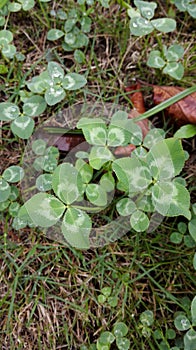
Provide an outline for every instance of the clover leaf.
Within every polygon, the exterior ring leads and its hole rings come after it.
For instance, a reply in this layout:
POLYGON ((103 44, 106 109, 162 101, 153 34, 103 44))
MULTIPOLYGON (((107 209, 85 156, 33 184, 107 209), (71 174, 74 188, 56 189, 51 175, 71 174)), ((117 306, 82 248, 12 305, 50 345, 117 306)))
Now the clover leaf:
POLYGON ((131 34, 135 35, 136 36, 141 36, 149 34, 155 30, 156 29, 160 31, 160 32, 167 33, 175 30, 176 26, 176 22, 174 19, 168 18, 161 18, 155 19, 153 20, 155 10, 157 6, 158 5, 154 2, 141 1, 135 0, 134 3, 137 8, 137 10, 132 9, 134 8, 130 8, 129 7, 128 14, 131 18, 130 23, 130 28, 131 34))
POLYGON ((35 3, 35 1, 33 0, 18 0, 18 3, 17 1, 13 2, 9 2, 8 6, 8 10, 11 12, 17 12, 21 10, 22 8, 24 11, 28 11, 34 7, 35 3))
POLYGON ((23 139, 28 139, 32 135, 34 128, 35 123, 32 117, 38 116, 44 112, 46 105, 44 98, 38 95, 34 95, 26 99, 23 108, 23 113, 21 113, 17 105, 13 103, 7 102, 0 103, 0 120, 5 121, 11 121, 11 129, 14 134, 23 139))
POLYGON ((19 166, 10 166, 4 171, 0 178, 0 202, 4 202, 7 201, 8 198, 12 200, 16 199, 17 198, 16 193, 14 195, 13 190, 13 186, 10 186, 8 182, 13 183, 20 181, 21 181, 24 176, 24 172, 22 168, 19 166))
POLYGON ((73 91, 79 89, 84 86, 87 82, 85 77, 81 75, 76 73, 72 73, 64 74, 64 70, 61 65, 56 62, 51 61, 48 64, 47 70, 43 72, 38 76, 33 77, 32 80, 26 83, 29 89, 34 93, 43 94, 46 102, 50 107, 58 103, 64 99, 66 95, 66 90, 73 91))
POLYGON ((52 183, 52 187, 54 191, 58 198, 60 198, 64 203, 69 204, 70 204, 76 201, 83 193, 83 187, 82 178, 80 174, 77 170, 72 164, 68 163, 63 163, 56 168, 53 174, 52 183))
POLYGON ((191 16, 194 18, 196 18, 196 7, 194 1, 195 0, 171 0, 172 3, 176 5, 175 6, 179 9, 178 10, 183 12, 187 11, 190 15, 191 16))
POLYGON ((57 223, 62 216, 64 211, 65 211, 65 205, 59 200, 55 197, 55 196, 44 193, 37 193, 26 202, 25 203, 25 208, 29 216, 35 225, 37 226, 46 227, 44 228, 50 227, 57 223))
POLYGON ((16 47, 13 45, 11 43, 13 39, 13 35, 11 31, 7 30, 0 30, 0 49, 3 55, 7 58, 13 58, 16 52, 16 47))
POLYGON ((163 46, 163 55, 159 50, 155 50, 151 51, 147 61, 147 65, 154 68, 158 68, 163 69, 163 74, 167 74, 176 79, 180 80, 183 76, 184 72, 184 68, 181 62, 178 61, 183 57, 184 51, 183 47, 177 44, 173 44, 175 45, 171 45, 168 49, 166 46, 163 46))
POLYGON ((76 208, 72 207, 68 208, 64 216, 62 224, 62 232, 67 242, 73 246, 77 248, 84 249, 88 249, 90 245, 89 241, 89 237, 91 230, 92 226, 92 222, 88 214, 83 211, 83 210, 76 208))

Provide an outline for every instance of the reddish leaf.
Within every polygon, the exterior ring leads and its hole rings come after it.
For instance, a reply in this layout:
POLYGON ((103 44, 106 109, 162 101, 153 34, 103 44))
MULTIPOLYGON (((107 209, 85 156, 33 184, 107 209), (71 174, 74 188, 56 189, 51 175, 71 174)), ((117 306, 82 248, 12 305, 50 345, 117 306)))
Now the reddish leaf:
MULTIPOLYGON (((47 128, 45 126, 44 130, 42 129, 38 130, 37 134, 36 135, 37 138, 41 138, 47 142, 49 146, 55 146, 61 151, 69 152, 69 151, 85 141, 83 134, 80 134, 76 132, 72 131, 70 132, 72 133, 67 133, 63 134, 63 130, 62 128, 62 132, 59 136, 59 134, 54 132, 52 133, 47 132, 47 128)), ((61 131, 61 128, 57 128, 57 130, 61 131)))
POLYGON ((144 100, 142 92, 140 91, 141 89, 141 85, 138 81, 137 83, 129 87, 125 88, 125 89, 126 92, 130 92, 129 97, 134 107, 134 109, 136 109, 139 114, 143 114, 145 111, 144 100))
MULTIPOLYGON (((196 124, 196 93, 194 93, 172 105, 166 109, 168 115, 175 120, 181 125, 184 124, 196 124)), ((155 105, 157 105, 184 90, 184 89, 180 87, 164 86, 155 86, 153 87, 154 91, 154 101, 155 105)))
POLYGON ((81 143, 85 141, 83 135, 73 135, 75 134, 67 135, 66 134, 54 139, 56 140, 54 142, 53 140, 53 145, 57 147, 60 151, 64 151, 68 152, 72 149, 79 145, 81 143))

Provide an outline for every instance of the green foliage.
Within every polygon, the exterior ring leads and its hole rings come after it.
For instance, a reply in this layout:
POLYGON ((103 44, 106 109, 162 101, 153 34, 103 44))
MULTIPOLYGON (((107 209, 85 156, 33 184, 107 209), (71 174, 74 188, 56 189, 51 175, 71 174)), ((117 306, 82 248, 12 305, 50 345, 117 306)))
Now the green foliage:
MULTIPOLYGON (((61 12, 59 17, 59 13, 52 14, 57 17, 64 22, 61 25, 61 29, 54 28, 49 30, 47 34, 47 39, 51 41, 55 41, 63 37, 62 48, 66 51, 72 51, 87 46, 89 41, 86 34, 90 32, 91 28, 91 18, 87 14, 85 10, 81 12, 79 8, 75 8, 63 13, 63 17, 61 12)), ((83 5, 85 4, 80 4, 83 5)))
POLYGON ((114 326, 112 332, 109 331, 105 331, 101 333, 96 343, 96 349, 99 350, 110 350, 113 343, 116 342, 117 349, 122 350, 129 350, 130 348, 130 341, 126 336, 128 332, 128 328, 124 322, 116 322, 114 326))
MULTIPOLYGON (((50 197, 44 193, 35 195, 24 204, 30 218, 35 225, 43 227, 50 227, 57 223, 58 219, 62 218, 61 230, 67 242, 75 247, 84 249, 90 247, 90 236, 94 209, 98 212, 106 207, 114 200, 119 216, 129 217, 131 228, 138 232, 146 231, 149 227, 151 215, 156 211, 164 216, 174 216, 183 215, 188 219, 192 218, 189 210, 190 202, 190 196, 184 182, 175 177, 179 175, 185 163, 185 156, 180 139, 174 138, 164 139, 162 131, 154 132, 150 131, 150 135, 145 138, 143 142, 140 128, 128 116, 125 112, 119 111, 112 116, 109 126, 102 118, 90 119, 86 117, 79 120, 77 127, 81 128, 89 145, 89 152, 77 152, 78 158, 74 165, 69 163, 63 163, 57 166, 59 152, 53 147, 47 147, 43 140, 37 140, 33 142, 32 149, 36 156, 33 165, 36 171, 43 171, 47 173, 39 175, 36 181, 36 187, 40 192, 50 191, 50 197), (123 157, 117 160, 114 153, 115 147, 119 145, 127 146, 130 142, 135 144, 138 148, 145 147, 145 151, 141 159, 140 153, 135 152, 132 157, 123 157), (45 211, 42 203, 49 202, 49 198, 54 207, 48 208, 48 213, 51 212, 51 219, 44 223, 45 211), (116 189, 121 191, 122 195, 119 199, 116 195, 116 189), (58 210, 59 216, 52 213, 55 205, 58 210), (97 179, 97 170, 99 174, 99 183, 97 179), (152 135, 156 136, 153 142, 152 135), (90 215, 86 212, 93 213, 90 215)), ((195 221, 191 221, 190 227, 191 231, 195 221)), ((19 219, 21 219, 19 211, 19 219)))
POLYGON ((19 192, 17 187, 13 185, 9 185, 15 183, 16 183, 22 180, 24 176, 24 170, 19 166, 10 166, 4 171, 0 177, 0 212, 2 212, 8 209, 10 215, 13 217, 17 216, 20 206, 20 204, 15 200, 17 200, 19 196, 19 192))
POLYGON ((0 48, 2 55, 6 58, 13 58, 16 53, 16 47, 12 44, 11 43, 13 40, 13 35, 11 31, 7 30, 0 30, 0 48))
MULTIPOLYGON (((130 31, 132 35, 139 36, 144 36, 149 34, 156 30, 162 33, 167 33, 175 31, 176 27, 176 23, 175 19, 166 17, 159 18, 153 19, 157 7, 157 3, 153 2, 134 0, 135 8, 128 4, 124 2, 122 2, 127 9, 128 7, 128 14, 130 18, 130 31)), ((151 51, 146 64, 150 67, 161 69, 164 74, 167 74, 173 78, 179 80, 183 77, 184 73, 184 65, 180 62, 184 53, 183 47, 175 43, 168 48, 158 39, 158 43, 159 49, 153 50, 151 51)), ((196 18, 196 7, 193 0, 172 0, 171 2, 175 4, 180 11, 187 11, 194 18, 196 18)))
MULTIPOLYGON (((77 0, 77 2, 79 5, 83 5, 85 4, 91 6, 95 4, 97 2, 94 0, 77 0)), ((98 1, 103 7, 108 8, 109 6, 109 4, 110 0, 98 0, 98 1)))
MULTIPOLYGON (((53 146, 51 146, 47 147, 47 145, 45 141, 41 139, 38 139, 32 143, 32 150, 36 157, 33 163, 33 168, 37 171, 45 171, 49 173, 53 172, 56 168, 58 164, 59 152, 57 148, 53 146)), ((41 183, 43 180, 42 188, 39 188, 39 190, 44 191, 46 190, 44 186, 46 185, 48 188, 48 185, 52 186, 51 183, 52 180, 50 176, 49 177, 47 176, 51 174, 42 174, 44 175, 40 175, 37 179, 39 182, 40 177, 42 178, 41 183), (50 179, 49 183, 46 179, 50 179)))
POLYGON ((195 1, 193 0, 170 0, 171 3, 176 5, 175 6, 179 9, 178 10, 183 12, 187 11, 191 17, 196 18, 196 10, 195 1))
POLYGON ((179 222, 177 226, 178 231, 174 231, 170 236, 170 241, 175 244, 181 244, 183 240, 185 245, 185 246, 189 248, 193 248, 196 247, 196 216, 194 212, 194 204, 191 209, 191 218, 187 224, 183 222, 179 222))
POLYGON ((99 304, 103 304, 106 308, 106 306, 112 307, 116 307, 118 304, 118 299, 116 295, 112 295, 112 291, 111 287, 105 287, 100 290, 101 294, 98 295, 98 300, 99 304))
POLYGON ((14 134, 23 139, 28 139, 32 135, 34 128, 35 123, 34 122, 33 117, 38 116, 44 112, 46 108, 46 103, 43 97, 38 95, 34 95, 29 98, 28 97, 22 107, 23 111, 20 112, 19 108, 16 104, 9 102, 4 102, 0 103, 0 120, 5 121, 11 121, 11 129, 14 134))
POLYGON ((149 338, 151 335, 152 330, 152 326, 154 323, 154 315, 152 311, 151 310, 147 310, 143 312, 142 312, 140 316, 140 322, 139 326, 141 329, 142 335, 147 338, 149 338))
POLYGON ((28 11, 34 7, 35 3, 35 1, 33 0, 18 0, 20 1, 8 2, 8 10, 11 12, 17 12, 21 10, 21 9, 25 11, 28 11))
POLYGON ((182 59, 183 53, 184 55, 184 50, 182 46, 175 44, 171 45, 168 49, 164 44, 163 49, 163 53, 160 52, 162 51, 157 50, 153 50, 151 51, 147 61, 147 65, 150 67, 163 69, 162 70, 162 72, 169 75, 175 79, 179 80, 183 77, 184 73, 184 68, 182 64, 179 60, 182 59))
POLYGON ((50 61, 48 65, 47 69, 38 76, 33 77, 27 84, 29 90, 36 94, 44 95, 45 100, 48 105, 52 106, 58 103, 63 100, 66 96, 66 91, 73 91, 82 88, 87 82, 84 76, 76 73, 72 73, 64 74, 64 70, 61 65, 56 62, 50 61))
POLYGON ((130 28, 131 34, 138 36, 141 36, 149 34, 155 30, 157 30, 164 33, 167 33, 175 30, 176 26, 176 21, 173 19, 168 18, 164 18, 152 19, 154 16, 155 9, 157 8, 157 4, 154 2, 150 2, 134 0, 134 3, 136 7, 136 10, 131 7, 128 10, 128 14, 131 18, 130 23, 130 28))
MULTIPOLYGON (((35 5, 35 0, 19 0, 17 1, 6 1, 8 10, 11 12, 18 12, 22 10, 24 11, 28 11, 32 9, 35 5)), ((40 0, 40 2, 49 2, 52 0, 40 0)))
POLYGON ((194 328, 196 325, 196 297, 194 297, 191 303, 191 313, 190 317, 185 315, 184 313, 181 313, 176 316, 174 322, 174 324, 178 331, 187 331, 185 334, 183 339, 184 343, 184 350, 193 350, 195 349, 196 339, 196 332, 194 329, 194 328))
POLYGON ((190 124, 189 124, 182 126, 174 135, 175 137, 180 138, 190 138, 196 136, 196 125, 190 124))

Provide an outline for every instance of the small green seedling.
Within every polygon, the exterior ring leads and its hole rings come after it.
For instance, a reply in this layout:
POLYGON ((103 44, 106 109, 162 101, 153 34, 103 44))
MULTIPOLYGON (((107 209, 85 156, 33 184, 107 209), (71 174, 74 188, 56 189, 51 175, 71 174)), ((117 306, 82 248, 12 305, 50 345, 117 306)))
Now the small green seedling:
POLYGON ((163 47, 163 53, 160 52, 162 51, 157 50, 153 50, 151 51, 147 61, 147 65, 150 67, 162 69, 162 73, 170 75, 173 79, 181 80, 183 76, 184 72, 184 68, 183 64, 178 61, 182 59, 184 52, 184 50, 182 46, 175 44, 171 45, 168 49, 164 44, 163 47))
POLYGON ((117 349, 122 350, 129 350, 130 348, 130 341, 126 336, 128 332, 128 328, 124 322, 117 322, 114 326, 112 332, 106 331, 102 333, 101 334, 97 341, 96 345, 96 349, 99 350, 110 350, 113 343, 116 342, 116 345, 117 349))
MULTIPOLYGON (((19 195, 19 191, 17 187, 13 185, 10 186, 10 192, 9 196, 6 201, 0 202, 0 212, 2 212, 6 209, 8 209, 9 214, 13 217, 16 217, 18 213, 20 206, 20 205, 16 200, 18 199, 19 195)), ((1 190, 0 188, 0 192, 1 194, 1 190)))
POLYGON ((98 295, 98 300, 99 304, 103 304, 105 306, 116 307, 118 303, 118 299, 117 296, 113 296, 111 295, 112 293, 112 288, 110 287, 105 287, 101 289, 101 294, 98 295))
POLYGON ((191 211, 192 215, 190 220, 187 224, 183 222, 179 222, 177 226, 178 230, 179 231, 174 231, 170 236, 170 240, 172 243, 179 244, 184 240, 184 244, 189 248, 192 248, 196 246, 196 205, 194 204, 191 209, 191 211), (190 234, 185 234, 188 233, 190 234))
POLYGON ((33 163, 33 168, 38 172, 44 171, 46 173, 41 175, 36 179, 36 184, 37 188, 41 191, 47 191, 51 189, 52 188, 51 181, 47 180, 47 179, 48 178, 44 176, 50 175, 51 178, 51 174, 56 168, 58 164, 59 155, 59 151, 56 147, 52 146, 47 147, 47 143, 43 140, 42 139, 38 139, 32 143, 32 150, 36 157, 33 163))
MULTIPOLYGON (((82 12, 77 9, 72 9, 66 13, 65 11, 63 14, 63 19, 65 19, 63 25, 63 29, 50 29, 47 35, 47 39, 51 41, 55 41, 63 37, 63 41, 62 48, 66 51, 71 51, 87 46, 89 41, 88 37, 86 34, 90 32, 91 28, 91 18, 88 16, 86 11, 82 12)), ((55 13, 54 15, 59 17, 59 13, 55 13)), ((60 14, 60 18, 62 18, 62 11, 60 14)))
POLYGON ((140 321, 139 328, 141 328, 142 335, 147 338, 149 338, 151 336, 152 332, 152 327, 154 323, 154 315, 152 311, 151 310, 147 310, 143 312, 142 312, 139 319, 140 321))
POLYGON ((176 333, 173 329, 169 328, 165 331, 165 333, 161 332, 163 331, 159 329, 156 329, 153 333, 153 338, 158 341, 161 341, 157 343, 159 344, 158 345, 160 350, 175 350, 179 349, 176 347, 172 347, 171 349, 169 342, 174 340, 176 337, 176 333))

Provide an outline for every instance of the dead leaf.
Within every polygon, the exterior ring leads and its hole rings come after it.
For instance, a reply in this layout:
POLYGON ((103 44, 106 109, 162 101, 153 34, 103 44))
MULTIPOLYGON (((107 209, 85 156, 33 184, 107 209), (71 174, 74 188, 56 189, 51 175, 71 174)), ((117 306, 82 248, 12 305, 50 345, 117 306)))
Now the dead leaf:
POLYGON ((69 134, 65 134, 55 139, 55 141, 53 141, 53 145, 57 147, 60 151, 64 151, 68 152, 80 144, 85 141, 84 137, 85 136, 76 134, 76 135, 72 133, 73 134, 67 135, 69 134))
MULTIPOLYGON (((166 109, 167 113, 172 119, 176 120, 179 125, 188 124, 196 124, 196 93, 194 93, 182 99, 166 109)), ((157 105, 166 100, 174 96, 180 92, 184 90, 185 89, 180 87, 166 86, 153 86, 154 96, 154 104, 157 105)))
POLYGON ((143 95, 141 91, 141 85, 138 81, 137 83, 129 87, 125 88, 126 93, 127 92, 130 92, 129 97, 133 105, 135 110, 140 114, 142 114, 146 111, 144 103, 144 99, 143 95))
POLYGON ((61 134, 55 132, 51 133, 47 131, 47 127, 46 127, 43 129, 38 130, 36 134, 36 139, 41 138, 47 142, 49 146, 56 146, 59 150, 60 151, 68 152, 79 145, 80 144, 85 141, 84 137, 82 133, 81 134, 76 131, 72 130, 69 131, 71 132, 63 133, 63 129, 59 127, 57 130, 61 131, 61 134))
MULTIPOLYGON (((144 113, 146 110, 145 111, 144 99, 143 95, 141 91, 141 85, 138 81, 137 83, 125 89, 126 92, 130 92, 129 97, 134 107, 129 114, 129 118, 133 119, 144 113)), ((130 156, 131 152, 136 148, 133 144, 130 144, 130 145, 122 147, 118 147, 115 151, 115 155, 128 156, 130 156)), ((140 121, 137 123, 141 128, 143 135, 143 137, 145 137, 149 130, 148 121, 148 119, 143 119, 145 120, 140 121)))

